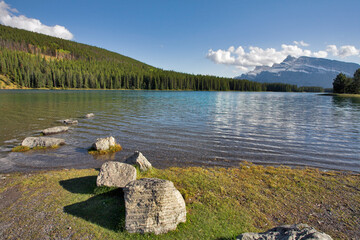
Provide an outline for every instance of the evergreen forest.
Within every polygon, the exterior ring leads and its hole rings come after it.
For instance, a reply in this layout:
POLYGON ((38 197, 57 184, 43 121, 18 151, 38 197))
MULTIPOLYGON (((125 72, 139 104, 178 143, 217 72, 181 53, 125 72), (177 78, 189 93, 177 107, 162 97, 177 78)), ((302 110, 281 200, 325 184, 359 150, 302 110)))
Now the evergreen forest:
POLYGON ((245 80, 203 75, 197 75, 159 69, 123 55, 100 48, 28 31, 0 25, 0 74, 13 84, 21 88, 37 88, 60 89, 78 88, 83 89, 132 89, 165 90, 228 91, 252 91, 315 92, 323 92, 321 87, 298 87, 294 85, 278 83, 261 83, 245 80))
POLYGON ((333 82, 333 92, 336 93, 355 94, 360 94, 360 69, 357 69, 354 74, 353 78, 349 77, 348 78, 345 74, 341 73, 337 75, 333 82))

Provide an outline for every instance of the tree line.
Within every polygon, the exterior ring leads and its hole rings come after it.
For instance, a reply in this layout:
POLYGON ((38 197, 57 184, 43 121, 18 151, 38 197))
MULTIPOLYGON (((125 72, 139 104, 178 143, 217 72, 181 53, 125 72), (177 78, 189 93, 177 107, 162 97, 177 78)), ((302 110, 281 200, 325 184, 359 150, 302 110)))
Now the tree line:
POLYGON ((112 89, 135 89, 164 90, 231 91, 286 91, 290 92, 311 91, 324 91, 320 87, 298 87, 294 85, 278 83, 260 83, 251 81, 204 75, 197 75, 159 69, 122 55, 99 48, 53 37, 0 25, 0 73, 6 76, 18 86, 30 88, 60 88, 64 89, 71 88, 112 89))
POLYGON ((333 92, 336 93, 358 94, 360 94, 360 68, 356 70, 352 78, 351 77, 347 77, 345 74, 341 73, 337 75, 333 82, 333 92))

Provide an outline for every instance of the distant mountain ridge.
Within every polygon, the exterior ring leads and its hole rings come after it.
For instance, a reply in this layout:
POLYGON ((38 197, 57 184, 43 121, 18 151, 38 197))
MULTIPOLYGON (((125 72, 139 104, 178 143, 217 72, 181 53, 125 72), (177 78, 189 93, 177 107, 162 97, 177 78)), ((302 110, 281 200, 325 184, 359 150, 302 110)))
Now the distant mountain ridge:
POLYGON ((254 70, 235 78, 238 79, 244 79, 264 83, 279 83, 294 84, 300 86, 317 86, 331 89, 333 80, 339 73, 344 73, 345 75, 352 76, 356 70, 360 68, 359 64, 321 58, 307 57, 303 56, 298 58, 293 57, 289 55, 284 61, 279 64, 275 64, 271 67, 265 66, 257 66, 254 70))

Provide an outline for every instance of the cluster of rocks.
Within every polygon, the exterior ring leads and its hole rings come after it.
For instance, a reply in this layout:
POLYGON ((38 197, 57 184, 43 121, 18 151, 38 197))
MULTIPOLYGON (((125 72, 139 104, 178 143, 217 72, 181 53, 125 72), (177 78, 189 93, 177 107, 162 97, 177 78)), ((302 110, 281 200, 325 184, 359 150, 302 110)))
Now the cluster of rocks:
MULTIPOLYGON (((101 167, 96 182, 97 186, 116 187, 122 188, 124 192, 125 208, 126 212, 125 221, 125 227, 128 232, 133 233, 150 233, 161 234, 176 229, 178 224, 186 221, 186 209, 185 202, 182 196, 171 181, 155 178, 145 178, 137 180, 137 171, 134 165, 141 171, 147 171, 151 169, 152 165, 141 152, 135 151, 133 155, 129 157, 123 162, 109 161, 104 163, 101 167)), ((238 236, 236 240, 291 240, 295 239, 312 240, 333 240, 330 236, 315 229, 305 224, 298 224, 294 225, 286 225, 274 228, 262 233, 245 233, 238 236)), ((23 140, 22 145, 30 148, 41 147, 50 147, 59 146, 65 144, 65 139, 49 137, 28 137, 23 140)), ((98 138, 96 142, 92 145, 92 149, 99 151, 105 151, 116 145, 116 141, 114 137, 109 137, 105 138, 98 138)), ((44 135, 48 135, 67 132, 70 128, 66 126, 57 126, 40 131, 44 135)), ((66 119, 60 121, 67 125, 77 124, 78 120, 66 119)), ((94 113, 89 113, 84 118, 90 118, 94 117, 94 113)))
POLYGON ((126 212, 125 221, 125 227, 128 232, 133 233, 150 233, 161 234, 175 229, 179 223, 186 221, 186 209, 185 202, 182 196, 171 181, 154 178, 145 178, 136 180, 136 170, 133 165, 137 166, 142 171, 147 171, 152 167, 150 162, 139 152, 135 152, 132 156, 126 159, 124 163, 111 161, 103 164, 97 178, 97 186, 103 186, 123 188, 126 212))
POLYGON ((240 240, 295 240, 299 239, 304 240, 333 240, 330 236, 324 233, 317 231, 316 229, 305 224, 297 224, 293 225, 287 225, 276 227, 267 231, 263 233, 245 233, 240 235, 235 239, 240 240))
MULTIPOLYGON (((65 144, 65 140, 60 138, 48 137, 26 137, 22 142, 21 146, 30 148, 42 147, 46 148, 51 147, 57 147, 65 144)), ((57 127, 53 127, 45 129, 40 131, 42 135, 50 135, 67 132, 70 128, 67 126, 55 126, 57 127)), ((68 119, 64 119, 66 120, 58 120, 61 122, 67 125, 73 125, 78 124, 78 120, 68 119)), ((85 115, 86 119, 87 118, 95 117, 93 113, 90 113, 85 115)))

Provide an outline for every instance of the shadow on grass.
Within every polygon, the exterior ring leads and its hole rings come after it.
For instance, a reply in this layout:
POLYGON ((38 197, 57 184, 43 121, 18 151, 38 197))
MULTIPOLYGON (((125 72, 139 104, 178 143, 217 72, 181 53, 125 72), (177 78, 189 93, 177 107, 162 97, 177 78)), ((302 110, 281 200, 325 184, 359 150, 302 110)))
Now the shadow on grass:
POLYGON ((93 194, 97 186, 96 185, 96 180, 97 176, 86 176, 88 177, 83 177, 66 180, 61 181, 59 182, 62 187, 68 191, 72 193, 89 194, 93 194))
POLYGON ((102 194, 96 195, 92 197, 85 201, 66 206, 64 208, 64 212, 83 219, 90 222, 113 231, 124 231, 125 227, 125 206, 124 199, 123 190, 119 188, 102 194))

